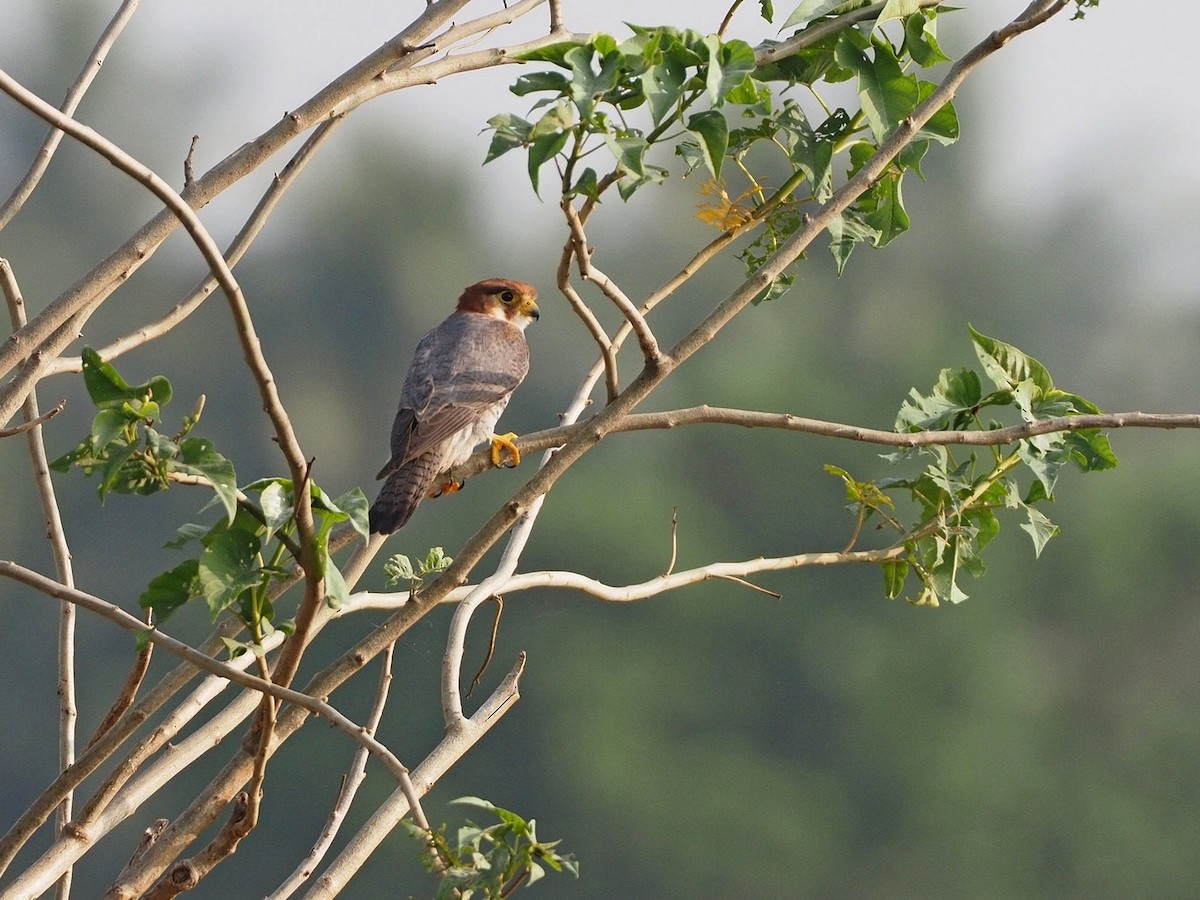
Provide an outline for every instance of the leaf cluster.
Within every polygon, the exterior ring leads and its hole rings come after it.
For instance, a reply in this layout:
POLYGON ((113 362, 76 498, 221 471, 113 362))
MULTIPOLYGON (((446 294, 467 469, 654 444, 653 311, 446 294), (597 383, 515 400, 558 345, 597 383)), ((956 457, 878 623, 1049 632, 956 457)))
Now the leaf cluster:
POLYGON ((453 558, 445 554, 443 547, 436 546, 429 549, 425 558, 414 563, 406 554, 395 554, 386 561, 384 567, 387 587, 392 587, 404 582, 408 583, 410 591, 416 591, 428 576, 441 574, 453 562, 453 558))
POLYGON ((192 414, 184 417, 179 431, 169 437, 155 428, 163 409, 172 399, 172 386, 165 376, 156 376, 141 384, 131 385, 90 346, 82 350, 83 378, 90 398, 97 409, 90 431, 77 446, 49 464, 54 471, 65 472, 76 466, 88 476, 99 475, 97 490, 101 502, 109 493, 150 495, 169 488, 173 476, 186 475, 206 479, 230 518, 236 506, 236 479, 231 462, 216 451, 209 440, 188 436, 201 417, 203 396, 192 414))
MULTIPOLYGON (((626 201, 643 185, 665 181, 670 171, 648 160, 652 147, 665 144, 685 163, 685 175, 703 169, 711 180, 701 191, 714 199, 700 203, 698 219, 735 234, 762 226, 739 256, 751 277, 803 222, 803 203, 823 203, 833 192, 835 158, 846 153, 849 178, 936 88, 908 70, 909 66, 928 67, 947 61, 936 36, 937 7, 891 6, 875 21, 819 37, 775 61, 758 65, 754 49, 744 42, 670 27, 629 26, 634 35, 622 41, 606 33, 556 44, 525 54, 523 60, 550 63, 557 68, 521 76, 511 88, 516 95, 545 94, 532 106, 536 117, 504 113, 487 120, 493 134, 485 163, 519 147, 527 151, 528 174, 536 193, 542 168, 555 163, 562 197, 596 201, 612 183, 626 201), (860 110, 830 109, 820 97, 817 85, 856 81, 860 110), (816 100, 820 115, 812 120, 799 101, 782 93, 800 85, 816 100), (782 160, 787 174, 775 188, 750 167, 765 171, 768 159, 782 160), (731 163, 748 186, 731 202, 723 177, 731 163), (889 38, 878 27, 892 18, 901 22, 895 39, 889 38), (595 152, 607 152, 607 165, 587 165, 595 152), (807 198, 797 193, 807 183, 807 198)), ((903 174, 920 169, 931 141, 948 145, 958 138, 958 118, 948 103, 923 127, 919 135, 862 196, 830 228, 831 248, 840 272, 857 243, 884 246, 909 228, 902 192, 903 174)), ((789 18, 784 27, 817 25, 863 3, 804 3, 789 18)), ((785 271, 755 301, 784 294, 795 276, 785 271)), ((774 15, 770 4, 761 5, 764 18, 774 15)))
POLYGON ((458 829, 453 844, 445 835, 446 826, 431 833, 407 821, 403 823, 413 836, 431 844, 431 854, 424 860, 429 868, 440 873, 436 900, 462 899, 496 900, 510 896, 517 887, 532 884, 544 877, 548 868, 556 872, 568 871, 578 879, 578 864, 572 855, 560 853, 557 848, 560 841, 543 842, 537 839, 534 820, 525 820, 517 814, 476 797, 462 797, 450 802, 479 809, 494 814, 497 823, 483 828, 470 822, 458 829))
MULTIPOLYGON (((1036 556, 1059 530, 1037 506, 1052 501, 1060 472, 1069 463, 1084 472, 1104 471, 1118 464, 1106 435, 1098 429, 1082 429, 1023 438, 1008 453, 994 447, 986 454, 957 455, 948 445, 926 445, 884 457, 898 463, 918 456, 926 461, 925 469, 913 477, 858 482, 843 469, 827 465, 826 470, 844 480, 849 504, 857 517, 852 546, 865 522, 874 516, 901 533, 902 554, 882 562, 886 596, 893 598, 903 595, 909 574, 916 575, 921 590, 909 602, 931 606, 968 599, 958 580, 963 571, 977 577, 986 569, 979 555, 1000 530, 999 510, 1013 510, 1025 514, 1021 528, 1031 536, 1036 556), (907 495, 916 510, 914 519, 904 525, 891 515, 894 493, 907 495)), ((1090 401, 1055 387, 1048 371, 1040 362, 1014 346, 969 329, 981 369, 994 388, 985 395, 979 374, 970 369, 943 369, 930 393, 912 390, 898 412, 894 428, 899 432, 991 430, 1005 425, 990 416, 1006 409, 1022 422, 1100 412, 1090 401)))
MULTIPOLYGON (((98 409, 89 434, 73 449, 50 464, 61 473, 77 467, 86 475, 99 474, 98 492, 102 501, 109 492, 149 495, 166 489, 186 475, 210 487, 224 515, 212 525, 183 524, 166 546, 177 550, 195 542, 201 548, 194 556, 153 579, 139 598, 141 608, 151 611, 159 624, 191 599, 204 598, 212 621, 228 608, 251 630, 252 644, 226 640, 232 654, 254 649, 275 630, 291 632, 292 622, 278 620, 268 592, 272 585, 291 576, 289 564, 299 564, 292 480, 265 477, 239 490, 233 463, 215 450, 211 440, 189 435, 200 418, 204 398, 172 437, 154 428, 173 393, 169 380, 161 375, 132 386, 92 348, 83 349, 83 376, 90 398, 98 409)), ((317 560, 331 604, 347 600, 348 587, 329 558, 329 538, 334 526, 347 521, 365 537, 368 531, 366 498, 358 487, 335 500, 312 481, 308 482, 316 526, 317 560)))

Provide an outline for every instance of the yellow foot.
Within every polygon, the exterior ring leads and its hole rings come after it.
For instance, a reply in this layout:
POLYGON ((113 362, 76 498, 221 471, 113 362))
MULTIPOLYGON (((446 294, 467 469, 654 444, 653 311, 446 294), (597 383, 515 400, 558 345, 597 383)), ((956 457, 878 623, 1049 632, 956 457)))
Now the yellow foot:
POLYGON ((437 497, 447 494, 456 492, 462 489, 463 483, 454 481, 449 481, 440 485, 430 496, 437 497))
POLYGON ((491 459, 493 466, 498 467, 502 466, 502 451, 507 451, 512 463, 506 467, 512 468, 518 466, 520 462, 520 453, 513 440, 518 437, 513 431, 502 435, 493 435, 491 446, 491 459))

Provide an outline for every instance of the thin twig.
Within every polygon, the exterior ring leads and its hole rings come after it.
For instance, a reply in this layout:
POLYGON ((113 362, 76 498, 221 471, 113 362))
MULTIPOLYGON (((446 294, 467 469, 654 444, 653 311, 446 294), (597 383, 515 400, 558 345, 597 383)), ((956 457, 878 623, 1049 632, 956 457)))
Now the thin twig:
MULTIPOLYGON (((574 239, 569 239, 562 252, 556 274, 556 282, 559 290, 568 301, 572 309, 583 322, 599 348, 606 378, 607 397, 610 402, 619 392, 618 372, 615 347, 593 312, 570 283, 570 263, 574 256, 574 239)), ((569 204, 569 199, 563 202, 569 204)))
MULTIPOLYGON (((459 721, 412 774, 419 793, 423 795, 497 723, 519 698, 519 682, 526 660, 525 653, 521 651, 514 666, 489 697, 471 717, 459 721)), ((370 818, 313 886, 304 900, 332 900, 396 825, 409 812, 408 801, 401 791, 395 791, 370 818)))
POLYGON ((501 618, 503 610, 503 599, 500 595, 496 594, 491 597, 496 603, 496 611, 489 637, 488 647, 483 662, 473 678, 465 696, 470 697, 475 687, 479 684, 493 657, 501 618))
POLYGON ((743 0, 733 0, 733 2, 725 14, 716 32, 717 36, 723 38, 731 23, 733 17, 743 0))
MULTIPOLYGON (((73 565, 50 472, 40 421, 36 391, 31 391, 24 401, 23 408, 26 424, 32 426, 27 433, 27 442, 34 478, 58 580, 69 587, 74 587, 73 565)), ((61 772, 75 762, 76 725, 78 714, 76 703, 75 652, 76 613, 72 604, 62 601, 60 605, 57 641, 57 694, 59 699, 58 746, 58 767, 61 772)), ((0 289, 5 297, 14 334, 26 324, 24 301, 15 274, 7 260, 0 259, 0 289)), ((56 815, 58 827, 63 828, 72 818, 73 794, 68 792, 61 798, 56 815)), ((61 876, 56 887, 56 897, 65 900, 69 895, 73 871, 68 869, 61 876)))
MULTIPOLYGON (((284 193, 296 180, 298 176, 334 129, 346 119, 342 115, 325 121, 317 127, 279 174, 274 177, 253 211, 224 253, 227 264, 233 269, 262 230, 284 193)), ((107 361, 111 361, 130 351, 164 335, 189 316, 208 298, 218 285, 216 278, 210 274, 182 300, 158 320, 143 326, 99 349, 98 354, 107 361)), ((76 373, 82 370, 82 358, 76 357, 58 357, 44 368, 45 374, 76 373)))
MULTIPOLYGON (((28 418, 20 424, 9 428, 0 428, 0 438, 5 438, 32 431, 61 413, 66 405, 66 399, 61 399, 52 408, 32 418, 28 418)), ((4 260, 0 260, 0 265, 4 264, 4 260)))
MULTIPOLYGON (((120 719, 133 704, 140 686, 148 669, 152 655, 153 643, 146 643, 136 654, 134 663, 113 703, 87 743, 84 749, 91 749, 120 719)), ((147 609, 145 616, 146 626, 150 625, 152 613, 147 609)))
MULTIPOLYGON (((59 108, 67 115, 72 115, 93 81, 98 74, 109 51, 135 12, 140 0, 125 0, 102 33, 75 81, 71 86, 59 108)), ((0 208, 0 230, 4 229, 20 210, 36 188, 46 170, 64 134, 60 129, 52 128, 39 148, 29 169, 0 208)))
POLYGON ((678 509, 673 507, 671 521, 671 551, 669 563, 663 575, 670 575, 674 570, 677 561, 678 515, 678 509))
MULTIPOLYGON (((266 900, 286 900, 313 874, 333 843, 345 820, 353 800, 365 778, 368 752, 361 746, 356 750, 348 771, 343 777, 340 791, 319 838, 309 853, 286 880, 270 896, 266 900)), ((388 696, 392 679, 391 669, 394 652, 394 643, 383 654, 380 675, 371 712, 365 726, 368 732, 374 736, 381 720, 388 696)))
POLYGON ((641 312, 615 283, 592 263, 592 252, 588 245, 583 223, 570 201, 565 199, 561 205, 572 236, 571 242, 581 278, 597 285, 622 314, 636 335, 648 368, 655 369, 661 364, 663 355, 658 345, 657 340, 641 312))

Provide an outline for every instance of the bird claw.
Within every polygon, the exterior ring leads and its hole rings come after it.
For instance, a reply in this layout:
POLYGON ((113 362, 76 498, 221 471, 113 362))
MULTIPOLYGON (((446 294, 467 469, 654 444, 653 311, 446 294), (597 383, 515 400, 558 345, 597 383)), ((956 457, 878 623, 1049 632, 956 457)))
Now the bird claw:
POLYGON ((451 480, 446 482, 439 486, 437 490, 429 496, 435 498, 447 494, 456 492, 462 489, 464 483, 451 480))
POLYGON ((516 433, 510 432, 503 435, 493 435, 491 445, 491 460, 494 467, 500 467, 504 465, 509 468, 514 468, 520 464, 520 453, 514 441, 517 437, 516 433), (506 465, 502 462, 502 457, 505 450, 512 461, 506 465))

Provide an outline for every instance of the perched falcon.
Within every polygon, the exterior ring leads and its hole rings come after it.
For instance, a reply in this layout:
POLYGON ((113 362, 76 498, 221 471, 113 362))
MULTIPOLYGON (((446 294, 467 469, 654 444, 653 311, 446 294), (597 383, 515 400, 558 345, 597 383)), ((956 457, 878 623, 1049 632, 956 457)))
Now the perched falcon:
POLYGON ((420 340, 405 379, 391 437, 391 458, 376 477, 387 479, 369 513, 371 532, 389 534, 404 526, 424 497, 459 488, 454 482, 438 484, 439 477, 467 459, 478 444, 491 438, 493 464, 500 465, 500 448, 507 448, 515 464, 520 460, 511 435, 495 436, 494 428, 511 395, 529 370, 528 348, 522 331, 539 316, 534 287, 519 281, 492 278, 465 288, 454 313, 420 340))

